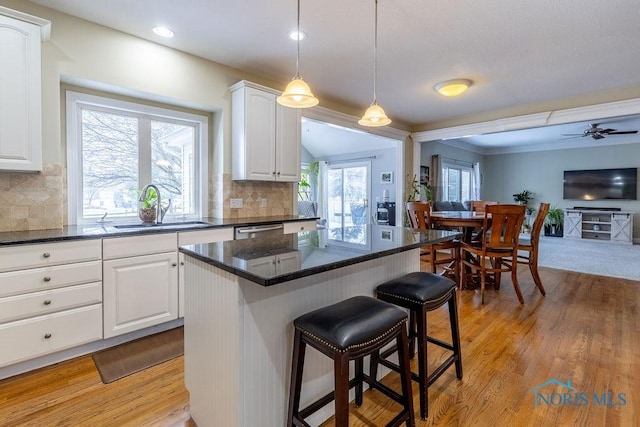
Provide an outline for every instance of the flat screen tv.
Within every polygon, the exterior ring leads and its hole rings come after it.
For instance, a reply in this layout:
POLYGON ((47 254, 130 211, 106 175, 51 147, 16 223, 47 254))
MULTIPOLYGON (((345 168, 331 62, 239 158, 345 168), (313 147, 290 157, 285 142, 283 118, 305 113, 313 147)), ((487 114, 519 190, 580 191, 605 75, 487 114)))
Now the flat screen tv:
POLYGON ((564 171, 564 175, 563 198, 577 200, 597 200, 610 199, 637 200, 637 168, 625 168, 621 169, 608 169, 564 171))

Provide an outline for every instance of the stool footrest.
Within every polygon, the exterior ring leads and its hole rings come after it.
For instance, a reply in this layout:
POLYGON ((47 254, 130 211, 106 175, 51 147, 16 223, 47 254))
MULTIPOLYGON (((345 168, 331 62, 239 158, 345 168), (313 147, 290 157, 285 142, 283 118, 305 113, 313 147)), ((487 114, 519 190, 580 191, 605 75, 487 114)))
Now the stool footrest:
POLYGON ((403 396, 398 393, 390 388, 383 384, 378 381, 374 381, 369 375, 364 374, 363 377, 364 381, 369 385, 371 389, 376 389, 389 397, 394 400, 398 403, 403 404, 403 396))
MULTIPOLYGON (((335 391, 333 391, 320 398, 305 408, 299 411, 299 418, 306 419, 310 415, 316 412, 323 407, 335 400, 335 391)), ((357 383, 356 378, 349 380, 349 389, 353 388, 357 383)))
POLYGON ((454 351, 454 347, 450 344, 445 342, 438 339, 427 336, 426 340, 431 343, 452 351, 454 351))

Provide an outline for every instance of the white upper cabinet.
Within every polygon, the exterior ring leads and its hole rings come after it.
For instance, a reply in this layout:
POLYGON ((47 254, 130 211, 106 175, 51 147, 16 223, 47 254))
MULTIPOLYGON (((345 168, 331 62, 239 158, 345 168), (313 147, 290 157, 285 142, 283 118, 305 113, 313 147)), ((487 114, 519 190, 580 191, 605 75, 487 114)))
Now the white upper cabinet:
POLYGON ((300 180, 301 130, 299 110, 281 106, 275 101, 280 92, 250 82, 242 81, 231 87, 232 95, 232 104, 233 180, 242 180, 296 182, 300 180))
POLYGON ((3 60, 0 69, 0 170, 17 171, 42 171, 41 78, 41 39, 48 35, 49 25, 48 21, 0 7, 0 56, 3 60))

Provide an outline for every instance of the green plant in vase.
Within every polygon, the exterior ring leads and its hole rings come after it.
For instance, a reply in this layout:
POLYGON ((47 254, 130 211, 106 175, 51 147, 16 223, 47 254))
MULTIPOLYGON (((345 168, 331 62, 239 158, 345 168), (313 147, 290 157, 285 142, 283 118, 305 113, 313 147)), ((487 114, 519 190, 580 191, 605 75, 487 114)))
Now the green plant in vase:
POLYGON ((146 193, 144 198, 140 201, 139 218, 144 222, 152 222, 156 220, 157 212, 157 207, 158 197, 157 193, 154 188, 149 188, 146 193))
POLYGON ((554 207, 549 210, 545 218, 545 235, 557 236, 559 237, 563 235, 564 212, 562 208, 554 207))

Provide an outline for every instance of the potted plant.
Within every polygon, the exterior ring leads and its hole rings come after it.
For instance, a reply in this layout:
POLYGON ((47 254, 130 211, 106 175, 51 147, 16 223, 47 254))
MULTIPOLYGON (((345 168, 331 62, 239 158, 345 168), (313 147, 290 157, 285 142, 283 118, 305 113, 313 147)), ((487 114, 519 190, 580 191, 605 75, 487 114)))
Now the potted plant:
POLYGON ((157 193, 154 188, 149 188, 146 193, 144 199, 140 200, 139 217, 143 222, 152 222, 156 220, 157 212, 157 206, 156 208, 158 198, 157 193))
POLYGON ((563 237, 563 227, 564 213, 563 209, 556 207, 549 209, 549 210, 545 218, 545 235, 548 236, 563 237))
POLYGON ((513 194, 514 201, 519 204, 523 205, 527 205, 529 201, 533 199, 533 193, 527 190, 523 190, 523 191, 519 193, 513 194))

